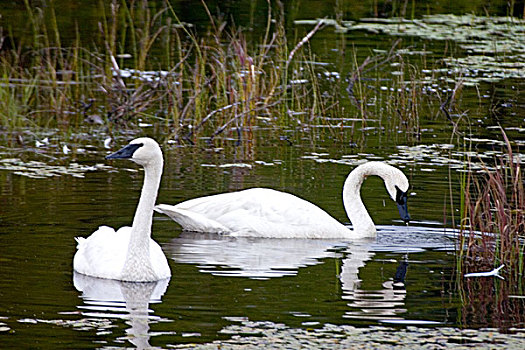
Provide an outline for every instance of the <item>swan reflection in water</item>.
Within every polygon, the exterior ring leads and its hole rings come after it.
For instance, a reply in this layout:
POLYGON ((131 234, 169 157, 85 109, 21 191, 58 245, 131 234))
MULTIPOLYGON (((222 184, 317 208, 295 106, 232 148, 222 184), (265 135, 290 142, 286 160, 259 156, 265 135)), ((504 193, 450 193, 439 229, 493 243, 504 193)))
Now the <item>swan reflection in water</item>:
MULTIPOLYGON (((192 232, 184 232, 177 238, 168 243, 167 248, 174 260, 179 263, 193 264, 198 266, 201 272, 208 273, 219 276, 244 277, 255 279, 266 279, 274 277, 292 276, 297 274, 298 268, 320 264, 320 259, 342 257, 337 251, 338 247, 335 241, 331 240, 303 239, 281 239, 246 237, 234 237, 212 233, 208 234, 192 232)), ((344 243, 338 248, 345 248, 344 243)))
POLYGON ((149 327, 150 322, 158 322, 162 318, 149 314, 152 312, 149 308, 149 303, 160 303, 162 297, 165 293, 170 280, 169 278, 153 282, 128 282, 92 277, 74 272, 73 281, 75 287, 80 293, 85 305, 79 306, 84 316, 102 318, 114 318, 125 319, 130 328, 126 330, 127 340, 139 349, 147 349, 151 348, 149 341, 150 336, 149 327))
POLYGON ((427 249, 441 249, 451 243, 441 233, 440 238, 436 238, 436 231, 423 228, 426 232, 406 232, 414 228, 405 229, 393 226, 379 226, 378 238, 357 240, 353 242, 345 242, 334 240, 300 239, 280 239, 237 237, 189 232, 182 232, 180 236, 170 241, 166 247, 172 259, 178 263, 192 264, 197 266, 202 273, 209 273, 217 276, 240 277, 255 279, 267 279, 275 277, 295 276, 300 268, 321 264, 325 258, 342 259, 341 269, 338 276, 343 294, 342 299, 348 302, 349 309, 343 317, 362 319, 374 319, 380 321, 402 321, 400 314, 406 313, 405 303, 406 293, 404 286, 404 279, 408 264, 405 258, 400 259, 397 274, 382 283, 381 288, 376 290, 361 289, 359 271, 379 251, 398 252, 400 257, 408 253, 425 251, 427 249), (400 240, 399 236, 404 236, 405 240, 400 240))
POLYGON ((350 311, 346 311, 343 317, 348 318, 374 320, 385 322, 390 322, 394 320, 404 320, 400 315, 407 312, 405 305, 406 292, 405 285, 405 277, 407 270, 408 262, 405 258, 400 261, 395 275, 383 282, 381 289, 373 290, 360 288, 359 268, 365 266, 366 261, 371 260, 375 253, 369 251, 370 246, 351 246, 347 251, 347 257, 343 260, 340 279, 343 292, 342 299, 349 302, 350 311))

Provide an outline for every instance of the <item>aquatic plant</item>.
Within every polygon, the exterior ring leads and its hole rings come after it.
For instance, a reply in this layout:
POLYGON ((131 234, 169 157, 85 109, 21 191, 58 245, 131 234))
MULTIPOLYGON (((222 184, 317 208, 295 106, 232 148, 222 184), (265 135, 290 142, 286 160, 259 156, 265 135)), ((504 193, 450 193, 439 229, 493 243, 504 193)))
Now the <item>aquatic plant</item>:
POLYGON ((516 281, 510 282, 496 278, 491 277, 489 278, 472 278, 464 279, 461 284, 460 294, 462 301, 459 317, 459 323, 466 325, 478 327, 487 327, 496 328, 502 331, 507 331, 514 325, 522 325, 525 321, 525 301, 514 284, 516 281))
POLYGON ((375 33, 382 33, 398 37, 418 37, 426 39, 456 42, 468 55, 464 57, 451 56, 442 58, 445 64, 452 73, 447 79, 462 79, 466 85, 477 85, 481 82, 493 82, 511 78, 523 78, 525 73, 523 59, 525 49, 522 44, 525 36, 525 20, 510 16, 506 17, 476 16, 471 14, 459 16, 448 14, 440 14, 436 15, 426 15, 419 19, 408 19, 400 17, 388 18, 364 18, 357 23, 351 22, 342 23, 343 30, 348 31, 360 30, 375 33))
POLYGON ((484 161, 479 153, 475 156, 468 138, 464 136, 466 150, 462 170, 459 177, 460 195, 458 237, 456 256, 457 264, 457 282, 458 292, 462 302, 460 312, 460 322, 464 324, 503 328, 510 324, 522 324, 525 305, 522 297, 524 285, 523 281, 525 244, 525 194, 520 155, 514 153, 512 145, 503 128, 501 128, 502 142, 492 142, 500 145, 501 151, 491 150, 492 157, 486 156, 484 161), (481 277, 463 277, 468 273, 487 272, 500 267, 500 279, 493 276, 481 277), (490 164, 485 159, 493 159, 490 164))
POLYGON ((355 53, 349 66, 342 48, 339 66, 334 68, 329 64, 320 62, 310 45, 315 35, 333 21, 328 19, 315 22, 312 28, 294 27, 295 37, 287 29, 283 3, 268 3, 266 25, 262 35, 258 36, 211 12, 203 0, 202 5, 208 15, 209 23, 207 31, 198 33, 193 26, 180 20, 168 1, 157 7, 144 0, 129 3, 119 0, 99 3, 101 15, 97 30, 86 47, 78 30, 66 44, 57 22, 53 2, 42 8, 35 8, 26 0, 26 9, 32 35, 10 43, 11 49, 2 50, 0 57, 2 80, 0 90, 2 109, 0 125, 8 130, 58 127, 66 133, 81 126, 105 127, 111 132, 118 132, 123 128, 137 129, 146 124, 162 128, 169 138, 193 143, 204 137, 211 143, 219 136, 236 139, 238 143, 250 137, 252 127, 274 127, 291 129, 295 136, 306 132, 319 133, 328 132, 353 142, 356 125, 367 126, 380 120, 378 128, 398 129, 414 141, 419 139, 419 119, 421 102, 430 95, 420 97, 421 85, 417 80, 417 68, 404 60, 397 40, 389 52, 380 52, 360 61, 355 53), (389 76, 388 64, 399 64, 401 74, 389 76), (384 80, 392 83, 383 91, 384 80), (378 91, 384 95, 376 100, 378 91))
POLYGON ((486 271, 503 264, 505 265, 505 277, 514 285, 521 289, 523 285, 525 243, 525 189, 521 166, 521 160, 515 156, 510 141, 502 128, 502 136, 504 140, 503 152, 494 162, 494 166, 490 167, 484 163, 481 174, 477 173, 469 167, 463 185, 464 203, 462 207, 460 232, 459 237, 461 244, 458 254, 460 271, 486 271))
MULTIPOLYGON (((214 18, 204 2, 202 3, 209 17, 210 27, 205 36, 199 36, 184 27, 182 31, 188 41, 184 42, 182 36, 179 37, 182 46, 180 52, 184 53, 176 64, 176 75, 168 77, 169 95, 168 124, 173 138, 195 142, 197 137, 207 136, 208 142, 212 142, 217 136, 225 132, 235 137, 238 143, 245 137, 249 137, 251 128, 258 125, 289 126, 304 126, 321 119, 327 108, 318 88, 319 70, 307 48, 309 41, 321 26, 317 26, 306 34, 290 50, 285 29, 283 9, 277 3, 276 10, 268 3, 267 21, 263 36, 259 38, 248 37, 250 34, 228 23, 219 16, 214 18), (294 113, 298 110, 305 113, 294 113)), ((175 12, 170 8, 172 16, 179 21, 175 12)))
POLYGON ((0 72, 3 81, 0 88, 2 111, 1 126, 11 131, 24 127, 32 129, 43 127, 59 127, 74 128, 78 126, 83 115, 82 100, 94 99, 94 92, 93 85, 94 75, 88 72, 100 62, 100 57, 80 47, 78 31, 75 35, 73 46, 67 48, 63 46, 57 24, 55 11, 53 6, 49 6, 45 12, 35 8, 26 0, 25 5, 32 35, 16 40, 8 36, 3 42, 7 47, 2 50, 0 56, 0 72), (8 44, 5 40, 12 40, 8 44))

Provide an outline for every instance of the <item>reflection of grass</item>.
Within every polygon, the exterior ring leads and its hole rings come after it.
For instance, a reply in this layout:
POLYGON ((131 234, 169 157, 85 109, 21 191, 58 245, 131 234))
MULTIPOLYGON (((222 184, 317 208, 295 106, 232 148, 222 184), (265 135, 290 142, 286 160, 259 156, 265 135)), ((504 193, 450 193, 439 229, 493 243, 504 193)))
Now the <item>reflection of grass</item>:
POLYGON ((520 295, 516 295, 516 288, 511 283, 495 278, 471 278, 462 281, 461 286, 462 303, 461 312, 458 320, 460 324, 468 325, 468 327, 483 327, 497 328, 501 330, 509 330, 509 328, 520 327, 525 321, 525 301, 520 295))

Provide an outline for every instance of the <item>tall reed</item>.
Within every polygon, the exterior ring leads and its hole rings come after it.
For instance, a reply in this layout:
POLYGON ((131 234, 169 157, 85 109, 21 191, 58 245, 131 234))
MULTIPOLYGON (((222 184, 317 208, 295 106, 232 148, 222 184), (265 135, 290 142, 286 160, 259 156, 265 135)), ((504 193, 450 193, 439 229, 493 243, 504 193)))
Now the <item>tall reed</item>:
MULTIPOLYGON (((128 2, 123 0, 99 1, 100 17, 97 30, 85 45, 86 38, 77 30, 74 39, 65 44, 52 2, 48 7, 37 9, 25 0, 32 35, 0 53, 2 88, 15 90, 0 91, 4 116, 0 120, 1 126, 11 129, 25 127, 57 127, 75 129, 89 121, 115 132, 122 128, 137 128, 141 122, 147 121, 165 128, 164 133, 183 142, 196 142, 204 137, 211 143, 223 134, 240 142, 249 135, 254 127, 285 127, 297 135, 310 131, 337 133, 342 137, 344 128, 356 129, 376 118, 389 127, 400 129, 414 142, 419 140, 419 119, 423 105, 416 73, 418 69, 404 63, 397 52, 398 42, 394 43, 390 51, 359 62, 354 50, 354 60, 347 73, 342 63, 334 72, 329 66, 320 64, 311 44, 315 37, 325 26, 325 20, 320 20, 310 29, 295 28, 294 36, 289 31, 282 2, 267 2, 265 27, 260 36, 238 27, 231 20, 212 13, 203 0, 200 4, 210 19, 206 32, 200 32, 179 18, 169 1, 163 2, 156 8, 145 0, 128 2), (404 78, 397 76, 392 79, 385 67, 396 60, 402 65, 404 78), (373 106, 386 74, 392 83, 383 100, 373 106), (349 87, 344 90, 346 73, 349 87), (370 87, 371 75, 376 85, 370 87)), ((340 62, 349 62, 342 48, 340 62)))
MULTIPOLYGON (((211 141, 224 132, 234 135, 240 140, 242 132, 260 124, 289 125, 288 117, 295 108, 310 110, 310 114, 319 115, 318 107, 321 103, 321 97, 316 91, 317 71, 303 49, 319 27, 309 32, 289 51, 287 44, 282 11, 274 15, 275 10, 268 1, 266 28, 262 37, 249 40, 246 33, 219 17, 213 17, 203 1, 202 3, 209 17, 210 28, 206 35, 199 36, 184 27, 182 33, 177 36, 177 42, 180 46, 180 40, 189 39, 181 49, 184 54, 173 65, 177 67, 175 77, 169 79, 170 100, 172 104, 170 120, 176 122, 170 124, 174 136, 193 142, 199 134, 206 134, 211 141), (308 87, 305 91, 299 81, 306 81, 308 87)), ((182 25, 171 8, 172 16, 182 25)))
POLYGON ((469 168, 464 186, 465 203, 462 214, 462 221, 459 240, 466 243, 460 248, 459 257, 464 271, 478 271, 489 270, 500 265, 505 264, 505 275, 509 282, 519 288, 523 288, 524 259, 525 247, 525 199, 524 180, 519 157, 515 157, 510 141, 502 128, 502 137, 504 141, 502 149, 502 156, 496 159, 493 169, 484 164, 482 174, 475 174, 473 170, 469 168))

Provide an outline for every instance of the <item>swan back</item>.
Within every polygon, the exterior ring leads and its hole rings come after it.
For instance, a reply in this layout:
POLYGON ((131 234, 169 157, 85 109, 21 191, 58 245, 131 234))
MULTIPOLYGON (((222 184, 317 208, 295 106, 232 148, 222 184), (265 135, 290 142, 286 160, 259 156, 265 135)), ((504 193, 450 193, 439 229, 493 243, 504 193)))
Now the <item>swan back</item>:
POLYGON ((270 238, 335 238, 348 236, 350 231, 327 213, 308 201, 288 193, 266 188, 252 188, 236 192, 226 193, 191 199, 173 206, 164 204, 157 205, 154 210, 169 216, 186 230, 198 232, 213 232, 235 236, 252 236, 270 238))
POLYGON ((285 238, 337 238, 350 239, 374 236, 376 232, 375 226, 361 199, 360 190, 363 181, 369 176, 376 175, 382 177, 390 197, 397 202, 401 216, 407 222, 409 218, 406 203, 407 190, 409 186, 407 177, 398 169, 387 164, 379 162, 369 162, 355 168, 348 176, 343 187, 343 201, 348 216, 353 225, 353 232, 319 207, 303 199, 288 193, 265 188, 254 188, 230 193, 226 193, 191 199, 175 205, 160 204, 154 208, 159 212, 168 215, 186 230, 201 232, 212 232, 238 236, 285 238))

